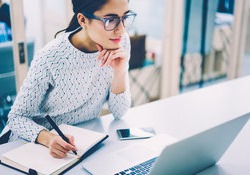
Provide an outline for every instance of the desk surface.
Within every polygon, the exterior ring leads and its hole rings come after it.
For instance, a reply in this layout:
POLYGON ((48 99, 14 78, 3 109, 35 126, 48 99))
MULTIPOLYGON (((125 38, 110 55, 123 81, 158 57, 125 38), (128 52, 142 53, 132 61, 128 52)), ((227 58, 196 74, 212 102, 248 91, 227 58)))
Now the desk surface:
MULTIPOLYGON (((250 76, 245 77, 201 89, 188 93, 132 108, 129 111, 121 120, 113 120, 112 115, 107 115, 100 118, 84 123, 78 125, 88 129, 109 133, 109 139, 105 141, 101 148, 68 172, 66 174, 84 174, 82 166, 85 162, 95 158, 96 156, 100 156, 108 153, 112 151, 126 146, 136 142, 140 142, 141 140, 120 141, 117 137, 115 130, 119 128, 136 127, 154 127, 157 133, 167 133, 175 138, 180 139, 190 136, 215 125, 234 118, 238 116, 246 114, 250 112, 250 76)), ((250 171, 250 143, 248 139, 250 132, 250 127, 249 122, 246 125, 224 155, 217 165, 210 168, 200 173, 200 175, 230 175, 248 175, 250 171)), ((0 146, 0 154, 21 144, 18 142, 4 144, 0 146)), ((0 172, 6 175, 15 174, 19 174, 16 172, 0 165, 0 172)))

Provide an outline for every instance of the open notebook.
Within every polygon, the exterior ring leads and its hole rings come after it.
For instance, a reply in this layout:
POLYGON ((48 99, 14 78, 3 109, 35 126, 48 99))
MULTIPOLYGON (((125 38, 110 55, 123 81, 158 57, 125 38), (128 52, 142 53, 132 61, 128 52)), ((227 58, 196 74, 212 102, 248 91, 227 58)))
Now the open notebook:
MULTIPOLYGON (((22 171, 27 172, 34 172, 34 174, 48 175, 57 174, 63 171, 71 166, 78 161, 92 148, 106 139, 108 135, 101 133, 77 127, 64 124, 58 126, 62 132, 74 136, 75 140, 75 144, 78 150, 76 156, 72 153, 68 153, 66 157, 62 159, 53 158, 49 153, 49 149, 46 147, 39 144, 36 144, 32 142, 25 144, 17 148, 3 154, 1 159, 1 163, 15 168, 22 171)), ((52 130, 51 132, 57 133, 52 130)))

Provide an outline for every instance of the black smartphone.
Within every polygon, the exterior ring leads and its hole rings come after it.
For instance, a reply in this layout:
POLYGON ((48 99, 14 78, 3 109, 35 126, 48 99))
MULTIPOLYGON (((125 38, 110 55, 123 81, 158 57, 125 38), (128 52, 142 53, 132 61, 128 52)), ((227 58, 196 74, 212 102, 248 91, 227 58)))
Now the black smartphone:
POLYGON ((149 138, 155 135, 155 132, 153 128, 149 127, 150 128, 130 128, 122 129, 118 129, 117 132, 119 139, 124 140, 134 139, 138 139, 149 138))

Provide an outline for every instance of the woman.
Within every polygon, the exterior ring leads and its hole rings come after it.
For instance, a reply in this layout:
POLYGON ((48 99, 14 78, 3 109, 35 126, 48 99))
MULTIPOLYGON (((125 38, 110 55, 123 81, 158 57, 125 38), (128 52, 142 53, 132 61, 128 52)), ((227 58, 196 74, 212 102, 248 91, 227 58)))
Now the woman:
POLYGON ((50 148, 50 154, 54 157, 60 158, 65 157, 67 152, 76 150, 72 136, 68 135, 70 144, 62 140, 62 138, 49 132, 50 126, 44 117, 48 113, 58 125, 62 123, 74 124, 99 117, 100 110, 105 102, 108 101, 109 108, 115 119, 121 118, 126 112, 130 106, 131 101, 128 78, 128 66, 130 47, 129 38, 124 28, 132 24, 136 14, 129 10, 128 4, 128 0, 72 0, 74 15, 65 33, 58 36, 35 55, 27 77, 24 82, 12 108, 8 117, 8 125, 12 132, 10 140, 21 138, 42 144, 50 148))

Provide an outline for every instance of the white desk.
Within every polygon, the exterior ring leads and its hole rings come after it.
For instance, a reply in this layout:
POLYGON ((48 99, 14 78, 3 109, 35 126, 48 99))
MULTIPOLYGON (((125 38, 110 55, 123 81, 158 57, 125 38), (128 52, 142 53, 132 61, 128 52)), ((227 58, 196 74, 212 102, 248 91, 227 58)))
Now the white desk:
MULTIPOLYGON (((133 108, 124 116, 122 120, 113 121, 113 117, 109 115, 104 116, 99 119, 93 120, 79 125, 82 127, 98 131, 104 131, 108 132, 110 136, 108 140, 106 140, 101 148, 71 170, 66 173, 68 174, 83 174, 82 166, 85 162, 108 153, 119 148, 124 147, 132 143, 138 142, 142 140, 124 141, 119 141, 116 134, 115 130, 119 128, 130 127, 141 127, 150 126, 154 127, 157 133, 167 133, 178 139, 182 139, 220 123, 250 112, 250 76, 235 80, 213 86, 177 96, 133 108)), ((249 121, 217 165, 210 168, 199 174, 204 175, 249 175, 250 171, 250 143, 249 139, 250 131, 249 121)), ((13 143, 10 143, 0 146, 0 154, 17 146, 17 142, 13 143)), ((18 174, 18 173, 2 166, 0 166, 0 172, 6 175, 18 174)))

